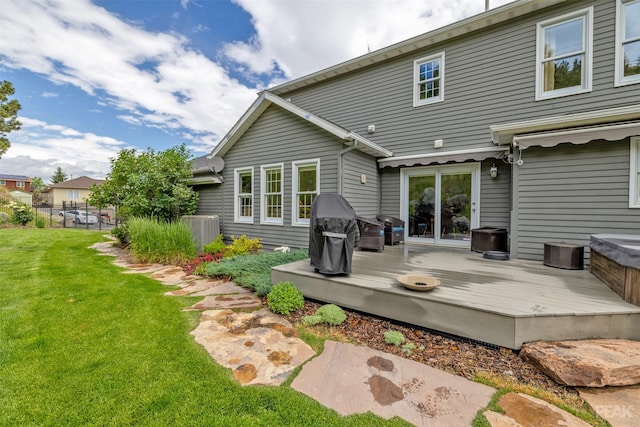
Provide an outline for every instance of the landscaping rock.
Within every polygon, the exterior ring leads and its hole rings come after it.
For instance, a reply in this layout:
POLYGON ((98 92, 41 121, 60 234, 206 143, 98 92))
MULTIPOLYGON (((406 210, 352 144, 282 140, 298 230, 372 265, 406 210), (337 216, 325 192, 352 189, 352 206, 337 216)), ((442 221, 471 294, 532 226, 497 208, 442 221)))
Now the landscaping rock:
POLYGON ((484 414, 492 427, 533 427, 544 426, 583 427, 588 427, 591 425, 571 414, 547 402, 525 394, 512 392, 504 395, 499 399, 498 404, 504 411, 504 415, 489 411, 484 414))
POLYGON ((388 419, 398 416, 417 426, 457 427, 470 425, 477 412, 488 404, 495 390, 490 387, 450 374, 411 360, 368 348, 326 340, 323 353, 305 365, 290 386, 295 389, 313 398, 323 405, 333 409, 343 415, 371 412, 383 418, 388 419))
POLYGON ((223 309, 255 308, 262 306, 262 302, 257 296, 244 293, 242 294, 214 295, 205 297, 203 300, 195 304, 186 310, 200 310, 223 309))
POLYGON ((243 385, 261 384, 266 385, 278 385, 285 381, 296 368, 315 354, 314 350, 298 337, 298 332, 286 319, 264 308, 250 313, 237 313, 231 310, 210 310, 203 313, 198 326, 191 333, 197 342, 204 346, 211 356, 221 365, 232 369, 234 377, 243 385))
POLYGON ((636 341, 617 339, 596 339, 588 340, 545 342, 530 343, 523 345, 520 354, 524 359, 537 366, 545 373, 558 382, 569 386, 586 387, 622 386, 640 384, 640 342, 636 341))
POLYGON ((599 389, 579 389, 580 396, 587 401, 597 414, 608 421, 612 427, 640 427, 640 386, 634 386, 632 387, 598 388, 599 389))

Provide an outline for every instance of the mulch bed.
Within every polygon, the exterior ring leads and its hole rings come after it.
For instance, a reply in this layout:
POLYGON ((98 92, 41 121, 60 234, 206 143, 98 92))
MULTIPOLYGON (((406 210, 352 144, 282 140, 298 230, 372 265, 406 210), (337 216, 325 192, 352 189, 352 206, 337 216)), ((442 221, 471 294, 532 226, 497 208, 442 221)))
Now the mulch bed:
MULTIPOLYGON (((484 372, 512 379, 519 383, 537 386, 557 395, 577 394, 575 389, 558 384, 538 369, 521 358, 516 351, 506 348, 483 344, 457 337, 441 335, 436 332, 358 312, 344 310, 348 317, 342 325, 330 327, 330 331, 343 337, 345 341, 404 357, 472 380, 477 373, 484 372), (387 344, 384 339, 384 333, 390 330, 402 332, 407 341, 415 344, 415 349, 406 353, 401 347, 387 344)), ((304 316, 313 314, 323 304, 306 299, 304 308, 290 314, 287 318, 296 325, 304 316)))

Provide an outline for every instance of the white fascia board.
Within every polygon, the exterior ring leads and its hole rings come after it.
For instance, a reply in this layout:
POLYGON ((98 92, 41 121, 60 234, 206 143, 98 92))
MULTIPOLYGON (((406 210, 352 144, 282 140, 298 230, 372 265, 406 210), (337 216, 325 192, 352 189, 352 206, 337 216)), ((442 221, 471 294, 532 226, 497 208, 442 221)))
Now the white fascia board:
POLYGON ((514 134, 554 130, 558 129, 601 124, 611 122, 635 120, 640 119, 640 104, 635 105, 563 115, 546 117, 502 124, 490 126, 491 133, 494 144, 499 145, 512 144, 514 134), (504 139, 508 136, 508 140, 504 139))
POLYGON ((295 90, 359 69, 402 55, 440 43, 461 36, 467 35, 472 32, 494 26, 542 9, 562 3, 565 0, 517 0, 468 18, 378 50, 277 86, 268 90, 273 93, 278 95, 295 90))
POLYGON ((350 132, 348 135, 348 139, 352 140, 356 142, 364 145, 370 149, 374 152, 376 157, 391 157, 393 154, 393 152, 388 150, 381 146, 373 142, 366 138, 365 138, 354 132, 350 132))

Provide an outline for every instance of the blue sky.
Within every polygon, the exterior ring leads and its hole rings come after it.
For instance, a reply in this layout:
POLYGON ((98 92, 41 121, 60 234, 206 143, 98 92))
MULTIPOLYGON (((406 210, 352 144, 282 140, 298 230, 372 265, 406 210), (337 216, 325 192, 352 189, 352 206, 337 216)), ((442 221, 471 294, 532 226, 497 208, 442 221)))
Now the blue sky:
MULTIPOLYGON (((10 134, 11 148, 0 160, 0 173, 40 177, 47 183, 58 166, 71 177, 86 176, 102 179, 109 171, 109 161, 123 148, 163 150, 184 143, 195 157, 208 153, 235 123, 263 89, 367 53, 481 12, 486 4, 483 0, 88 0, 2 0, 0 19, 0 79, 12 82, 22 107, 19 117, 23 125, 22 130, 10 134)), ((510 0, 491 0, 491 7, 501 6, 510 0)))

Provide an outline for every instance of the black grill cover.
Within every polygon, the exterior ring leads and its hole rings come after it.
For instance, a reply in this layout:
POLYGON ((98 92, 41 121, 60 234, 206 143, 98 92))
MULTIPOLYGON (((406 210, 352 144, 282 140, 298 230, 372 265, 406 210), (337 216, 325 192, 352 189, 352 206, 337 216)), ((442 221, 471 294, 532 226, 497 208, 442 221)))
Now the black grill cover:
POLYGON ((309 235, 309 253, 311 265, 319 272, 323 274, 350 274, 352 266, 352 257, 356 239, 357 225, 355 212, 348 202, 340 195, 331 193, 321 193, 312 202, 309 235))

